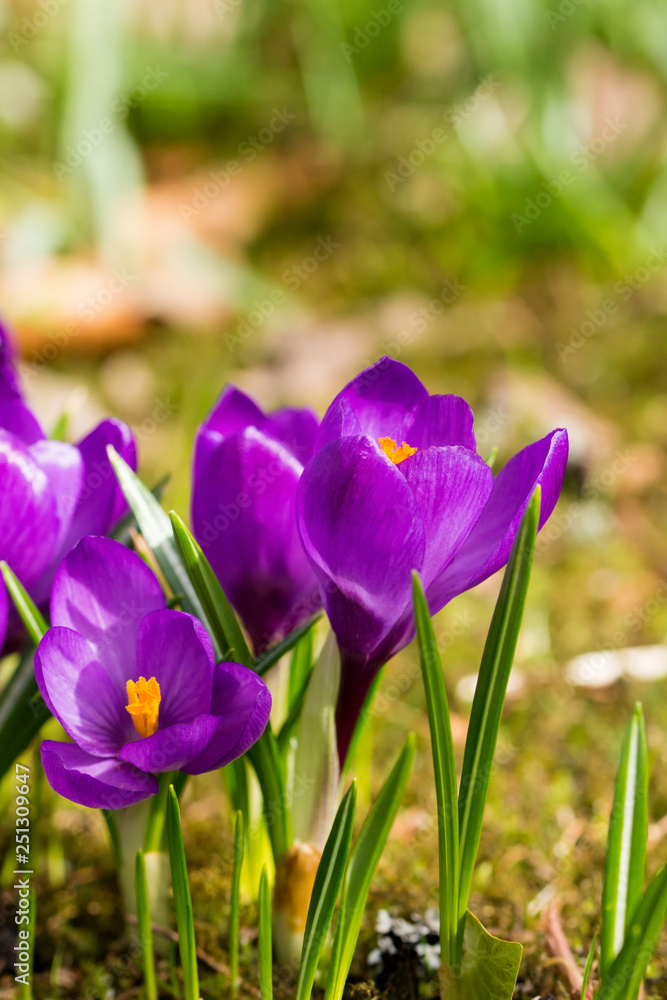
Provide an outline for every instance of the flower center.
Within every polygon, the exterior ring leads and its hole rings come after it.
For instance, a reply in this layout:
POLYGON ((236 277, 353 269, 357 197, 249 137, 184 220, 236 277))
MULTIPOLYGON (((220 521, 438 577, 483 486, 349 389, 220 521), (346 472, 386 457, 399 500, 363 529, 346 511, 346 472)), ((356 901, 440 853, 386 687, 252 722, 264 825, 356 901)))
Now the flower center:
POLYGON ((404 441, 400 447, 397 447, 396 441, 387 436, 377 439, 381 449, 391 462, 397 465, 417 452, 417 447, 411 447, 404 441))
POLYGON ((159 706, 161 699, 160 687, 155 677, 151 677, 147 682, 142 675, 137 682, 128 679, 126 686, 128 699, 126 710, 130 713, 135 728, 141 737, 151 736, 157 731, 158 725, 159 706))

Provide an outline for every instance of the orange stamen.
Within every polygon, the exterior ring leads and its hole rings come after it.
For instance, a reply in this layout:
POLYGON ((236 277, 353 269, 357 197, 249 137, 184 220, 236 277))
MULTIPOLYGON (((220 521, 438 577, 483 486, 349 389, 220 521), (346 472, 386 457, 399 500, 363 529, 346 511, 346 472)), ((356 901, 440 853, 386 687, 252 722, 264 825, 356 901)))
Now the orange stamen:
POLYGON ((142 675, 137 682, 128 679, 126 686, 128 699, 126 710, 130 713, 136 731, 143 737, 151 736, 157 731, 158 725, 159 706, 161 699, 160 687, 155 677, 151 677, 147 682, 142 675))
POLYGON ((391 462, 397 465, 417 452, 417 447, 411 447, 404 441, 400 447, 397 446, 396 441, 388 437, 379 438, 379 444, 385 455, 389 458, 391 462))

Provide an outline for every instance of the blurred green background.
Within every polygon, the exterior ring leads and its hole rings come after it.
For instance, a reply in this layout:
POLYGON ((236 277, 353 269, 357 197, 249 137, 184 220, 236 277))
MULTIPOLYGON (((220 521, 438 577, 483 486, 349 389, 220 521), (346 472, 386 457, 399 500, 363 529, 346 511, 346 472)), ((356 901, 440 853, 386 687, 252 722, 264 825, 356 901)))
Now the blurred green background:
MULTIPOLYGON (((131 422, 140 440, 142 475, 151 483, 170 470, 167 503, 187 512, 192 434, 227 380, 235 381, 267 407, 296 402, 322 410, 348 378, 386 352, 410 364, 433 392, 459 392, 475 406, 480 451, 499 445, 500 459, 556 426, 569 427, 572 459, 563 498, 540 544, 506 724, 506 749, 492 797, 477 890, 498 926, 531 925, 552 894, 565 893, 575 945, 583 948, 599 895, 599 865, 621 733, 634 698, 645 701, 653 766, 651 867, 665 854, 667 695, 666 377, 667 53, 664 10, 652 0, 448 0, 293 0, 137 0, 133 4, 97 0, 0 3, 4 42, 1 54, 0 307, 20 339, 27 394, 48 425, 68 409, 74 437, 107 411, 131 422), (567 662, 592 651, 599 654, 583 666, 567 662)), ((421 685, 393 696, 411 652, 389 667, 374 759, 381 775, 402 731, 416 727, 422 740, 410 804, 386 871, 388 886, 401 877, 412 906, 433 902, 435 833, 423 819, 432 809, 421 685)), ((452 696, 465 716, 466 677, 476 669, 498 581, 491 581, 441 615, 452 696)), ((211 875, 202 824, 209 813, 193 800, 190 820, 201 847, 202 888, 211 875)), ((82 813, 60 803, 61 829, 84 822, 82 813)))

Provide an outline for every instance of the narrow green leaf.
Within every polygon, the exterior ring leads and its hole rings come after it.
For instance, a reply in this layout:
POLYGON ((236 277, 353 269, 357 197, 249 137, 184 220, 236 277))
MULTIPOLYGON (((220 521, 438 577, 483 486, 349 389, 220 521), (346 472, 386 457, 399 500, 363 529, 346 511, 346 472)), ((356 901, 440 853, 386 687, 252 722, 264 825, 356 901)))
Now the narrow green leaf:
POLYGON ((28 593, 7 563, 3 559, 0 563, 0 569, 5 585, 33 643, 37 646, 49 627, 43 616, 30 597, 28 593))
POLYGON ((152 927, 149 906, 147 878, 143 851, 139 849, 136 856, 135 877, 137 916, 139 937, 142 954, 142 960, 146 1000, 157 1000, 158 994, 156 977, 152 927))
POLYGON ((193 913, 184 848, 181 831, 179 802, 172 784, 169 789, 167 800, 167 835, 180 956, 184 980, 185 1000, 199 1000, 199 988, 193 913))
POLYGON ((50 436, 51 440, 59 441, 63 442, 67 440, 68 433, 71 419, 71 415, 66 409, 59 416, 53 428, 50 436))
POLYGON ((189 581, 204 612, 220 658, 234 661, 255 669, 252 655, 248 647, 240 626, 221 586, 201 548, 178 515, 172 511, 169 515, 173 531, 173 538, 189 581))
POLYGON ((232 990, 236 992, 239 972, 239 941, 240 919, 240 896, 241 878, 244 855, 245 841, 243 812, 237 810, 234 828, 234 853, 232 875, 229 926, 229 944, 228 942, 230 975, 232 990))
POLYGON ((583 976, 581 992, 581 1000, 587 1000, 588 992, 588 984, 594 959, 597 942, 597 933, 594 937, 589 950, 583 976))
POLYGON ((402 751, 369 813, 349 857, 344 882, 326 988, 325 1000, 338 1000, 342 997, 347 977, 357 943, 362 920, 372 880, 404 793, 414 760, 415 750, 415 736, 410 734, 402 751))
POLYGON ((292 710, 295 703, 305 690, 306 683, 311 673, 313 665, 314 625, 318 619, 314 619, 311 624, 299 639, 294 647, 291 659, 288 680, 288 715, 292 710))
POLYGON ((273 1000, 272 941, 271 902, 267 868, 266 862, 263 866, 259 889, 258 906, 258 939, 261 1000, 273 1000))
MULTIPOLYGON (((127 514, 118 520, 112 527, 108 534, 112 538, 127 546, 131 545, 132 539, 132 531, 138 528, 138 521, 131 509, 127 514)), ((149 492, 159 504, 163 496, 171 477, 170 474, 165 474, 149 492)))
POLYGON ((292 818, 294 837, 306 843, 322 843, 330 830, 339 797, 341 783, 336 734, 335 715, 340 683, 340 655, 333 632, 329 632, 312 673, 305 697, 298 730, 298 741, 293 770, 293 788, 298 789, 309 789, 310 793, 293 795, 292 818))
POLYGON ((104 818, 110 838, 114 860, 117 870, 120 871, 122 864, 122 848, 116 813, 114 809, 101 809, 104 818))
POLYGON ((459 917, 459 948, 482 827, 486 800, 507 687, 517 643, 530 575, 539 521, 541 491, 538 485, 526 509, 509 558, 485 645, 475 692, 465 747, 459 796, 460 873, 458 911, 459 917))
POLYGON ((312 650, 312 629, 323 615, 319 614, 313 617, 303 625, 293 631, 266 652, 255 661, 254 668, 261 676, 280 660, 285 654, 299 646, 302 640, 310 638, 310 644, 312 650))
POLYGON ((624 737, 617 776, 613 806, 610 819, 602 901, 602 918, 600 968, 603 976, 609 969, 623 946, 626 931, 641 900, 645 873, 648 826, 648 755, 644 720, 641 705, 637 703, 624 737))
POLYGON ((162 572, 173 593, 181 595, 181 607, 208 625, 206 615, 179 557, 175 546, 170 519, 151 492, 142 482, 112 446, 107 446, 107 454, 126 500, 135 517, 145 541, 153 553, 162 572))
POLYGON ((289 746, 289 742, 295 733, 300 720, 309 684, 312 676, 312 672, 304 677, 302 689, 293 697, 287 718, 283 723, 277 735, 278 746, 283 757, 284 758, 289 746))
POLYGON ((667 916, 667 864, 654 874, 627 930, 624 945, 607 973, 602 972, 600 988, 595 995, 602 1000, 636 1000, 637 995, 647 967, 652 957, 667 916))
POLYGON ((332 920, 336 902, 343 879, 349 854, 352 835, 356 802, 356 783, 353 782, 341 802, 325 845, 317 871, 307 917, 295 1000, 309 1000, 315 978, 318 963, 332 920))
POLYGON ((4 775, 14 762, 29 746, 43 725, 51 716, 38 688, 34 672, 34 650, 30 649, 23 654, 18 665, 0 696, 0 778, 4 775))
POLYGON ((440 936, 442 960, 448 965, 454 965, 457 957, 459 854, 459 836, 456 771, 448 703, 441 663, 428 607, 417 572, 413 576, 413 598, 415 621, 428 715, 431 739, 438 813, 440 936))

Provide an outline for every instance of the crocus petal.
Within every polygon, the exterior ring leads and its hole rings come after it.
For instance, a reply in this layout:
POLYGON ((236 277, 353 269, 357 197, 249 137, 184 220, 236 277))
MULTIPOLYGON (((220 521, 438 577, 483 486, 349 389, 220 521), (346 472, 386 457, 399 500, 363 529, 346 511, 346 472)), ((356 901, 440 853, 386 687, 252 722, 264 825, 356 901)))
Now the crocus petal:
POLYGON ((198 756, 208 745, 217 727, 218 719, 215 715, 205 714, 197 717, 190 722, 177 724, 165 729, 160 729, 153 735, 129 743, 121 748, 118 755, 120 760, 127 761, 143 771, 159 772, 183 769, 190 761, 198 756))
POLYGON ((7 593, 4 584, 0 580, 0 650, 2 647, 6 637, 8 628, 9 606, 7 593))
POLYGON ((60 441, 41 440, 30 447, 30 453, 37 465, 46 473, 55 499, 59 528, 55 547, 56 553, 54 560, 59 562, 65 552, 60 551, 68 532, 77 505, 83 478, 83 462, 80 452, 76 447, 60 441))
POLYGON ((360 428, 356 433, 362 433, 376 441, 382 437, 397 438, 408 414, 429 396, 421 382, 406 365, 385 356, 374 365, 364 370, 349 383, 334 400, 323 418, 316 448, 321 448, 328 442, 341 435, 341 408, 338 403, 343 400, 357 418, 360 428))
POLYGON ((308 464, 299 483, 297 512, 301 538, 319 581, 327 613, 341 647, 362 653, 379 643, 410 599, 411 571, 422 567, 425 549, 424 530, 412 491, 398 467, 389 462, 374 442, 365 437, 349 437, 329 443, 308 464))
POLYGON ((210 710, 214 659, 212 643, 205 629, 197 619, 186 613, 168 609, 150 612, 143 620, 138 631, 135 672, 127 674, 127 679, 138 680, 139 676, 155 677, 160 687, 159 724, 161 729, 192 720, 210 710))
POLYGON ((90 808, 117 809, 132 805, 155 794, 158 790, 158 782, 154 775, 145 773, 114 758, 103 758, 91 756, 74 744, 70 744, 47 740, 41 744, 41 757, 43 767, 50 785, 56 792, 72 801, 90 808))
POLYGON ((266 416, 256 403, 248 396, 234 386, 227 385, 213 409, 198 431, 195 442, 193 472, 195 485, 204 472, 212 454, 224 438, 248 427, 261 428, 266 420, 266 416))
POLYGON ((218 401, 203 425, 207 430, 214 431, 225 437, 248 426, 261 427, 266 419, 265 415, 258 405, 245 393, 233 386, 229 385, 225 387, 218 401))
POLYGON ((474 415, 468 403, 460 397, 453 395, 433 395, 422 401, 413 412, 409 413, 401 429, 399 445, 404 440, 412 447, 423 449, 433 446, 460 445, 476 453, 476 443, 473 429, 474 415))
POLYGON ((568 454, 567 431, 559 429, 522 450, 508 462, 495 479, 489 502, 467 540, 441 577, 432 584, 427 593, 432 613, 440 609, 454 596, 476 585, 494 573, 506 563, 523 515, 529 500, 538 484, 542 491, 540 521, 540 529, 552 512, 561 490, 568 454))
POLYGON ((248 668, 232 662, 224 662, 216 666, 214 675, 211 714, 217 718, 217 725, 205 749, 182 768, 188 774, 198 774, 221 767, 245 753, 263 733, 268 723, 271 707, 271 696, 267 687, 260 677, 248 668))
POLYGON ((285 447, 250 427, 220 440, 194 478, 192 520, 195 534, 231 602, 241 616, 257 651, 305 621, 320 606, 315 579, 298 538, 295 514, 296 489, 302 467, 285 447))
POLYGON ((15 399, 21 399, 21 393, 18 376, 15 366, 15 353, 13 341, 5 324, 0 321, 0 405, 15 399))
POLYGON ((16 436, 26 444, 31 445, 46 438, 38 421, 26 405, 19 399, 10 399, 0 404, 0 426, 16 436))
POLYGON ((0 553, 25 586, 29 587, 41 574, 52 557, 59 527, 55 500, 46 474, 37 465, 24 444, 6 431, 0 429, 0 479, 2 486, 0 497, 0 553))
POLYGON ((118 420, 110 419, 102 422, 85 438, 77 445, 82 457, 84 470, 81 490, 65 544, 68 550, 81 538, 87 535, 101 535, 106 533, 128 509, 107 454, 107 446, 111 444, 132 469, 136 469, 136 445, 132 434, 127 425, 118 420))
POLYGON ((318 431, 319 422, 315 413, 307 408, 284 408, 268 416, 262 428, 263 433, 284 444, 303 467, 309 461, 312 456, 318 431))
POLYGON ((125 709, 126 699, 119 687, 109 676, 97 656, 93 645, 70 628, 56 627, 50 629, 41 641, 35 655, 35 674, 38 685, 47 705, 69 735, 83 751, 99 757, 114 756, 135 731, 130 716, 125 709))
POLYGON ((423 523, 426 542, 425 555, 420 574, 425 588, 452 560, 466 540, 485 507, 492 489, 493 475, 487 464, 473 452, 462 446, 422 449, 398 466, 411 488, 423 523))
POLYGON ((81 540, 64 559, 55 577, 51 600, 51 621, 54 626, 64 626, 78 632, 94 646, 99 659, 120 691, 125 692, 126 680, 134 676, 137 636, 142 619, 150 612, 165 608, 166 600, 157 579, 140 557, 118 542, 105 538, 88 537, 81 540))

